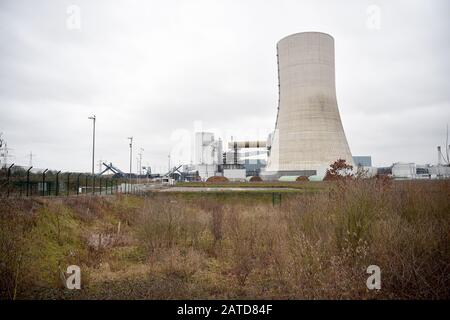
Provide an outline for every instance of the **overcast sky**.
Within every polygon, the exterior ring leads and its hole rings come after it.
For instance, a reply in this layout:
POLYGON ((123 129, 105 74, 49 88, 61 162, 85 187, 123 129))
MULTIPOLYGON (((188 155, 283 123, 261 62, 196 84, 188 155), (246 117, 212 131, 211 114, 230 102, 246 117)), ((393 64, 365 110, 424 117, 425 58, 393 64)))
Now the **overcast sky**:
POLYGON ((190 155, 179 150, 196 127, 214 131, 224 139, 265 139, 275 124, 277 97, 276 43, 283 37, 296 32, 319 31, 331 34, 335 38, 337 98, 344 128, 353 155, 371 155, 375 166, 388 165, 394 162, 436 163, 436 146, 445 144, 446 126, 450 121, 450 44, 449 1, 361 1, 248 1, 244 0, 134 1, 35 1, 1 0, 0 5, 0 128, 17 164, 27 165, 30 151, 34 152, 33 165, 39 168, 90 171, 92 122, 87 117, 94 114, 98 117, 96 159, 114 163, 125 171, 128 167, 128 136, 134 136, 135 150, 144 149, 143 164, 150 164, 155 171, 166 170, 169 151, 174 163, 189 161, 190 155))

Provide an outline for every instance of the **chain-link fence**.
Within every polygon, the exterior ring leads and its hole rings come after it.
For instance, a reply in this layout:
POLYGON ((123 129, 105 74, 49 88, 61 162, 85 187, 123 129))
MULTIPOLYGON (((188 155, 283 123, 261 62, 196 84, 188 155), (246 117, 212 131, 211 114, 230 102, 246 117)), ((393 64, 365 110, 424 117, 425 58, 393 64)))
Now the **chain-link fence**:
POLYGON ((131 179, 108 175, 103 176, 86 173, 68 172, 11 165, 0 169, 0 197, 25 197, 48 196, 67 196, 90 195, 109 195, 117 193, 140 193, 141 189, 137 184, 136 179, 131 179))

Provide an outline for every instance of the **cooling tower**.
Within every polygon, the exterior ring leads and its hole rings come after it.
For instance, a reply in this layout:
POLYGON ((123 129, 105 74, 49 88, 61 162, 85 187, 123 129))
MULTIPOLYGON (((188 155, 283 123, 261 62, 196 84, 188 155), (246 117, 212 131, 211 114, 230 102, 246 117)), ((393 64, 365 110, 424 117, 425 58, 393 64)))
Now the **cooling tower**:
POLYGON ((348 164, 353 164, 351 153, 346 138, 341 121, 337 103, 335 85, 334 39, 330 35, 317 32, 307 32, 289 35, 278 42, 277 47, 279 86, 279 102, 275 130, 272 136, 270 151, 266 170, 260 174, 267 179, 279 177, 285 175, 323 175, 330 164, 339 159, 345 159, 348 164))

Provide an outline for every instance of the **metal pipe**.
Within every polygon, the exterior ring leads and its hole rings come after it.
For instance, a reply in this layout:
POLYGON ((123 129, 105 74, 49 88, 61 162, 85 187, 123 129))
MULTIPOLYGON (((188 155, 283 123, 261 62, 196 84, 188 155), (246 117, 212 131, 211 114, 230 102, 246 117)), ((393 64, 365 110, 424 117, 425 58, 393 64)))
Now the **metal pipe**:
POLYGON ((228 143, 230 149, 253 148, 263 148, 267 147, 267 142, 265 141, 232 141, 228 143))

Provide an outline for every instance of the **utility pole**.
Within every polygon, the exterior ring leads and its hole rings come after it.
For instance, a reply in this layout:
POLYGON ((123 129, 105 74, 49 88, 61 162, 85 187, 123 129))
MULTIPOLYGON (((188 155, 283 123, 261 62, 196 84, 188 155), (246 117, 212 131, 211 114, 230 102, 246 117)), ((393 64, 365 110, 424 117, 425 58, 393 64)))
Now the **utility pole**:
POLYGON ((142 157, 144 149, 142 148, 140 148, 139 159, 139 182, 140 184, 140 180, 142 173, 142 157))
POLYGON ((128 137, 128 138, 130 141, 129 148, 130 146, 130 160, 129 177, 129 181, 131 185, 132 166, 132 149, 133 141, 133 137, 128 137))
POLYGON ((88 119, 93 120, 93 137, 92 154, 92 176, 94 176, 95 154, 95 136, 96 120, 96 116, 94 115, 90 117, 88 117, 88 119))
POLYGON ((30 151, 29 158, 29 165, 30 167, 33 166, 33 162, 32 164, 33 160, 33 156, 37 156, 31 152, 33 151, 30 151))
POLYGON ((138 153, 139 157, 139 175, 143 174, 142 173, 142 157, 144 149, 142 148, 140 148, 140 153, 138 153))
POLYGON ((171 167, 170 160, 170 154, 169 152, 168 159, 168 171, 170 174, 170 168, 171 170, 170 165, 171 167))
POLYGON ((13 149, 8 148, 6 140, 2 138, 3 133, 0 132, 0 157, 3 158, 3 164, 0 160, 0 168, 5 167, 6 167, 8 162, 8 158, 13 158, 13 155, 11 155, 10 156, 9 151, 13 149))

